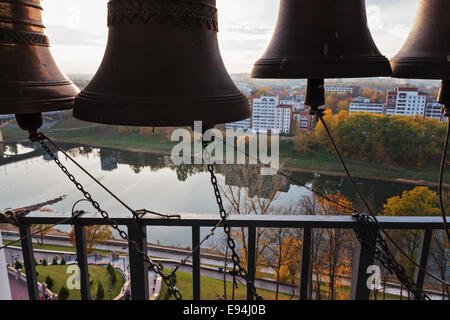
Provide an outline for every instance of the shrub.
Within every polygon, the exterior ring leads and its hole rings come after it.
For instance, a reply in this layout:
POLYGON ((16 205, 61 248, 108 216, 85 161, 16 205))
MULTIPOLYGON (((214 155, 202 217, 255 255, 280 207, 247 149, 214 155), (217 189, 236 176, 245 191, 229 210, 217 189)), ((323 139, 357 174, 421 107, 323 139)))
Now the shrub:
POLYGON ((103 286, 101 282, 100 281, 97 288, 96 299, 97 300, 103 300, 105 296, 105 294, 103 286))
POLYGON ((58 296, 58 300, 67 300, 70 295, 70 293, 66 287, 64 285, 59 291, 58 296))
POLYGON ((46 285, 47 283, 47 287, 50 291, 51 290, 54 284, 54 283, 53 279, 49 276, 47 276, 45 280, 46 285))
POLYGON ((64 256, 63 258, 62 256, 60 264, 63 265, 67 264, 66 263, 65 258, 64 260, 64 256))
POLYGON ((56 256, 55 256, 52 261, 52 265, 58 265, 58 260, 56 256))
POLYGON ((47 266, 48 264, 46 259, 43 259, 42 264, 43 266, 47 266))
POLYGON ((18 270, 22 270, 23 268, 22 264, 18 261, 16 261, 15 265, 15 269, 18 270))
POLYGON ((112 270, 112 272, 110 272, 111 281, 112 285, 115 285, 117 281, 117 278, 115 270, 112 270))

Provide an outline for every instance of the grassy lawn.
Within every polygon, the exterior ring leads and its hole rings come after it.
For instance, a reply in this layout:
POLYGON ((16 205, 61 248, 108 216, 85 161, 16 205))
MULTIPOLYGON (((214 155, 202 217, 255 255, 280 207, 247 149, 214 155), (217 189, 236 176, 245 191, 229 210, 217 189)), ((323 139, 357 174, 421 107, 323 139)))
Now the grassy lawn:
MULTIPOLYGON (((112 286, 111 298, 113 298, 119 294, 124 283, 122 276, 118 271, 116 271, 117 281, 113 287, 111 283, 111 278, 106 268, 101 266, 97 266, 89 265, 89 272, 92 282, 91 291, 92 298, 96 296, 98 285, 101 282, 105 291, 105 300, 111 300, 108 291, 112 286)), ((67 265, 60 265, 52 266, 54 265, 45 266, 39 265, 35 267, 38 274, 38 281, 43 283, 48 275, 54 280, 54 285, 51 290, 53 292, 58 293, 62 286, 67 286, 67 280, 72 274, 66 272, 68 267, 67 265)), ((68 300, 81 300, 81 295, 80 290, 72 289, 74 290, 69 290, 70 294, 68 300)))
MULTIPOLYGON (((33 243, 33 247, 34 249, 47 250, 59 251, 72 252, 76 252, 76 248, 75 248, 71 246, 66 246, 47 244, 41 245, 37 243, 33 243)), ((102 254, 110 254, 111 252, 112 251, 102 250, 94 250, 101 253, 102 254)), ((3 244, 5 245, 9 244, 13 242, 12 240, 3 240, 3 244)), ((17 242, 13 244, 13 246, 20 247, 21 247, 21 242, 17 242)))
MULTIPOLYGON (((224 288, 223 281, 207 277, 201 277, 201 300, 217 300, 217 295, 222 296, 224 292, 224 288)), ((192 273, 177 272, 177 285, 182 295, 184 300, 193 300, 192 285, 192 273)), ((238 285, 238 288, 235 292, 235 299, 240 300, 246 300, 247 290, 245 285, 238 285)), ((258 293, 266 300, 275 300, 275 292, 264 290, 258 290, 258 293)), ((162 284, 160 299, 164 300, 168 289, 164 282, 162 284)), ((232 287, 232 283, 227 281, 227 293, 228 299, 231 299, 232 287)), ((281 300, 289 300, 291 296, 280 293, 279 298, 281 300)), ((172 296, 171 300, 173 300, 172 296)))
MULTIPOLYGON (((439 163, 434 164, 421 168, 407 168, 399 167, 391 168, 375 162, 354 160, 346 157, 346 163, 354 176, 361 178, 371 178, 376 177, 386 179, 396 179, 400 178, 414 180, 423 180, 431 182, 438 182, 439 167, 439 163)), ((280 141, 280 161, 285 167, 298 168, 306 170, 316 171, 344 172, 335 154, 328 153, 321 150, 311 152, 307 155, 303 155, 295 150, 292 141, 280 141)), ((448 171, 445 176, 445 182, 450 184, 450 174, 448 171)))

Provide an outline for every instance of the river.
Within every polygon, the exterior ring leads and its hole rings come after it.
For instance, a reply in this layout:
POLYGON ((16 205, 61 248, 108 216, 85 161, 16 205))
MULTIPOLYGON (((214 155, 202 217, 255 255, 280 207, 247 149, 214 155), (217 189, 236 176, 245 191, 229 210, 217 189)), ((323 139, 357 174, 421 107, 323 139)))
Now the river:
MULTIPOLYGON (((62 144, 63 148, 69 152, 77 161, 134 209, 146 209, 169 214, 196 214, 200 215, 217 213, 217 205, 211 185, 209 174, 203 166, 175 166, 170 162, 170 157, 158 154, 120 150, 71 144, 62 144)), ((46 207, 47 212, 57 215, 68 215, 74 203, 83 197, 52 160, 39 146, 32 143, 0 144, 0 210, 28 206, 65 196, 64 200, 46 207)), ((321 193, 340 192, 353 202, 355 207, 362 210, 361 204, 346 178, 308 173, 296 173, 291 175, 291 181, 283 181, 273 206, 277 208, 295 206, 300 198, 311 193, 304 185, 321 193)), ((413 189, 415 185, 361 179, 356 180, 374 210, 380 212, 386 199, 400 194, 404 191, 413 189)), ((78 169, 73 166, 63 155, 55 151, 61 163, 69 169, 101 205, 103 209, 117 216, 130 215, 126 210, 78 169)), ((185 228, 150 227, 149 232, 149 241, 156 244, 186 247, 190 246, 190 230, 185 228)), ((231 185, 234 189, 240 179, 240 174, 234 170, 223 170, 219 167, 218 181, 222 186, 231 185)), ((93 212, 89 204, 81 203, 79 209, 93 212)), ((250 195, 255 194, 250 184, 244 187, 250 195)), ((202 229, 203 235, 208 231, 202 229)), ((64 232, 69 229, 63 227, 64 232)))

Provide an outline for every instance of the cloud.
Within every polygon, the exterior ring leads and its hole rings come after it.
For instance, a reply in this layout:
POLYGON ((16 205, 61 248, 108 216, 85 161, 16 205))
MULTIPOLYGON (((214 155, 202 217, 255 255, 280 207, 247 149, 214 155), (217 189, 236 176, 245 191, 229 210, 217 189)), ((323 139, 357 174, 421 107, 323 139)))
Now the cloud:
POLYGON ((222 28, 222 31, 227 32, 234 32, 242 34, 255 35, 269 35, 273 32, 272 28, 265 27, 263 26, 257 25, 241 24, 237 23, 235 24, 227 25, 222 28))
POLYGON ((53 26, 48 26, 46 32, 49 37, 50 41, 52 45, 78 46, 105 46, 106 42, 106 38, 99 35, 81 30, 68 28, 70 27, 62 26, 55 25, 53 26))

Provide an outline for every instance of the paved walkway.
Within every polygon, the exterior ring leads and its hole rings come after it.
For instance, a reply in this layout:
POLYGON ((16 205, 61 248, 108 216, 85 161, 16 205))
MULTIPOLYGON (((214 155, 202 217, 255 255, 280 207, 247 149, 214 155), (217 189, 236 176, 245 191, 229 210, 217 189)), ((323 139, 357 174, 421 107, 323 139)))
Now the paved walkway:
POLYGON ((27 287, 26 283, 20 280, 16 280, 14 276, 10 275, 8 275, 9 279, 9 282, 12 296, 12 300, 29 300, 28 290, 27 287))

